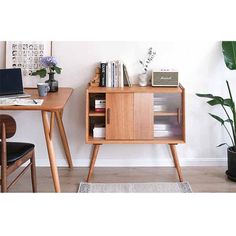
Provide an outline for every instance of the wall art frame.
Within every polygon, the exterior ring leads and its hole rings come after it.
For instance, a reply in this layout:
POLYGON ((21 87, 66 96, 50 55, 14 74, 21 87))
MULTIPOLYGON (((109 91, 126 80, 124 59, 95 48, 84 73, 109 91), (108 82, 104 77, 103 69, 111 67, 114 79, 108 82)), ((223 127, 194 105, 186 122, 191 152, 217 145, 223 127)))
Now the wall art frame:
POLYGON ((36 88, 39 81, 43 81, 37 76, 32 76, 31 73, 41 68, 41 66, 40 61, 42 57, 47 56, 51 56, 52 54, 52 41, 6 41, 6 68, 21 68, 22 72, 23 84, 24 88, 36 88))

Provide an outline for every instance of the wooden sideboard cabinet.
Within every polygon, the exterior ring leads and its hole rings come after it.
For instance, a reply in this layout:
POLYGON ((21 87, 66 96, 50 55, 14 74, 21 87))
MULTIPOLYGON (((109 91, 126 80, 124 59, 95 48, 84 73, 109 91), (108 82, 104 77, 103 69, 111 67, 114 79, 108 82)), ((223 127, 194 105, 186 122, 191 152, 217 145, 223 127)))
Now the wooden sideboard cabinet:
POLYGON ((176 145, 185 143, 185 91, 181 84, 179 87, 142 87, 133 85, 132 87, 117 88, 95 87, 88 87, 86 93, 86 143, 93 144, 93 152, 87 181, 89 182, 93 172, 100 145, 105 144, 168 144, 170 148, 180 181, 183 181, 183 178, 176 150, 176 145), (95 100, 105 100, 105 110, 95 111, 95 100), (98 128, 106 129, 102 137, 94 137, 94 128, 98 128))

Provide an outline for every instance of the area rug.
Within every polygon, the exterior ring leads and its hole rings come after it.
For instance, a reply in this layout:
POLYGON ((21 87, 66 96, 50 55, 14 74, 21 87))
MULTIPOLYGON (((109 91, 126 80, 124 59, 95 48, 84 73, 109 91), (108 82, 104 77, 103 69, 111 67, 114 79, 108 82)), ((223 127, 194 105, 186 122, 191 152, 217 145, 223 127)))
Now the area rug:
POLYGON ((89 183, 81 182, 79 186, 79 188, 78 192, 81 193, 190 193, 192 192, 191 187, 188 182, 181 182, 176 183, 170 182, 148 183, 89 183))

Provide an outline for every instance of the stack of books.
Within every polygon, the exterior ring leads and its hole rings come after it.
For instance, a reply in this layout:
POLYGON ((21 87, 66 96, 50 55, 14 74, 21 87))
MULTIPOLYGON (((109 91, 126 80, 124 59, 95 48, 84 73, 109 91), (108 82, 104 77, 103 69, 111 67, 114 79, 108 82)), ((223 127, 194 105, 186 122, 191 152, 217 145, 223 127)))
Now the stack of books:
POLYGON ((157 123, 159 124, 154 124, 154 137, 168 137, 172 135, 173 133, 170 128, 171 128, 170 125, 171 124, 163 123, 157 123))
POLYGON ((116 88, 121 87, 121 88, 127 85, 127 86, 131 87, 131 83, 128 74, 127 69, 123 63, 122 61, 116 60, 117 61, 101 62, 100 68, 101 66, 100 81, 100 87, 105 87, 116 88))
POLYGON ((106 104, 105 99, 95 99, 95 112, 105 112, 105 110, 106 104))

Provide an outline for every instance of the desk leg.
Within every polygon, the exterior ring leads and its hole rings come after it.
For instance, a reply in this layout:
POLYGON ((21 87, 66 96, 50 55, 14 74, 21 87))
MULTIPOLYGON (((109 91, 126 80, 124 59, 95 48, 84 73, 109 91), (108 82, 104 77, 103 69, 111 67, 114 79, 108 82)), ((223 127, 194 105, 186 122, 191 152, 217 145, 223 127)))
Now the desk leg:
POLYGON ((70 168, 73 168, 73 165, 70 151, 66 135, 63 123, 62 118, 63 111, 57 111, 56 114, 56 118, 60 134, 64 149, 68 164, 70 168))
POLYGON ((89 182, 91 177, 93 173, 94 168, 98 153, 100 145, 101 144, 96 144, 94 145, 93 146, 93 151, 92 158, 90 164, 89 173, 87 177, 87 182, 89 182))
POLYGON ((60 185, 58 171, 56 162, 56 158, 55 154, 52 140, 50 136, 50 131, 49 124, 48 120, 47 113, 46 111, 42 111, 42 117, 44 129, 45 136, 47 147, 50 164, 52 174, 54 185, 55 190, 56 192, 60 192, 60 185))
POLYGON ((183 177, 181 168, 179 162, 176 149, 176 145, 174 144, 169 144, 173 158, 175 166, 176 167, 180 183, 181 182, 183 182, 183 177))

